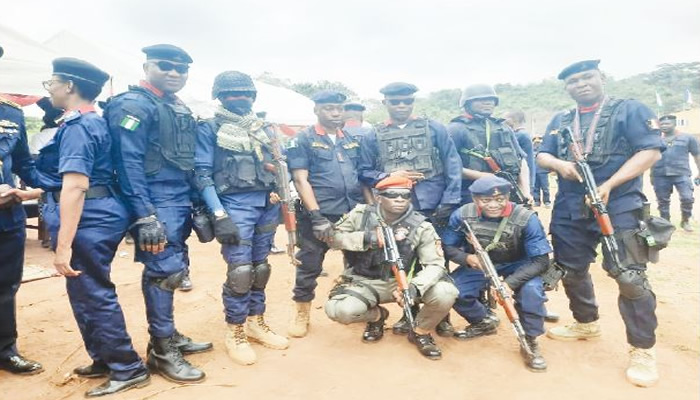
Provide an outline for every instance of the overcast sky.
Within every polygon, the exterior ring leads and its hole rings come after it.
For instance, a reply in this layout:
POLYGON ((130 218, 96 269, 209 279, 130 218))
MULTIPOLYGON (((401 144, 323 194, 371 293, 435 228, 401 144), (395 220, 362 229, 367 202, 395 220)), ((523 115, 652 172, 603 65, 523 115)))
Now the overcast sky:
POLYGON ((63 29, 123 51, 133 51, 147 45, 163 42, 179 45, 187 50, 195 60, 191 74, 236 69, 255 76, 265 71, 295 81, 337 80, 345 83, 364 97, 378 97, 377 89, 390 81, 405 80, 416 84, 424 94, 438 89, 461 87, 471 83, 526 83, 553 77, 565 66, 580 59, 602 58, 601 68, 614 77, 621 78, 651 70, 660 63, 700 61, 700 2, 696 0, 635 1, 591 0, 572 2, 551 0, 463 1, 436 0, 418 1, 347 0, 342 2, 314 0, 307 1, 237 0, 231 1, 183 0, 76 0, 64 2, 23 0, 18 2, 3 1, 0 23, 41 42, 63 29))

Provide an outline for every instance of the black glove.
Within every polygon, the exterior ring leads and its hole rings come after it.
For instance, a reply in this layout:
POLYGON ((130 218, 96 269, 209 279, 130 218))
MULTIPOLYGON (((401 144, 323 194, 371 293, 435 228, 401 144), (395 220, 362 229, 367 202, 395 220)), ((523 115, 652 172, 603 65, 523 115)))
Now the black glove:
POLYGON ((376 249, 380 248, 380 241, 378 237, 377 232, 376 230, 366 230, 364 233, 364 245, 369 249, 376 249))
POLYGON ((314 236, 319 240, 324 242, 328 242, 331 240, 333 232, 333 224, 325 217, 321 214, 319 210, 310 211, 310 217, 312 225, 312 231, 314 236))
POLYGON ((225 244, 236 245, 240 243, 240 234, 238 228, 234 222, 233 222, 228 214, 223 215, 215 218, 213 223, 214 225, 214 233, 216 238, 219 243, 225 244))
POLYGON ((143 218, 137 221, 136 224, 138 228, 137 234, 139 247, 143 250, 150 251, 151 248, 160 246, 166 242, 166 238, 165 229, 162 223, 154 215, 149 217, 143 218))
POLYGON ((456 209, 456 205, 450 204, 440 204, 437 208, 433 214, 431 219, 433 224, 436 228, 442 228, 447 226, 449 221, 450 216, 455 209, 456 209))

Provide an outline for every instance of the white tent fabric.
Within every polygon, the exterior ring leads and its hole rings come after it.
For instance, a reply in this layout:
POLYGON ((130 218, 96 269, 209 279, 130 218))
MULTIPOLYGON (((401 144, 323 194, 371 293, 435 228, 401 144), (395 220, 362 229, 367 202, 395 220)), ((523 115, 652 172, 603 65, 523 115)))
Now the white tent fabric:
MULTIPOLYGON (((142 77, 143 54, 138 50, 132 53, 123 53, 108 44, 100 45, 66 31, 59 32, 42 44, 20 34, 13 30, 0 25, 0 45, 5 49, 5 54, 0 60, 0 92, 33 95, 46 95, 40 83, 49 78, 51 73, 51 60, 57 57, 77 57, 93 63, 108 72, 112 77, 111 83, 106 84, 100 99, 125 91, 129 84, 136 84, 142 77)), ((265 111, 269 122, 298 126, 313 124, 316 120, 313 110, 314 103, 306 97, 291 90, 256 81, 255 85, 258 90, 257 100, 254 106, 254 111, 265 111)), ((214 76, 191 75, 186 86, 178 95, 197 115, 204 118, 212 116, 217 102, 211 99, 211 88, 214 76)), ((25 108, 26 115, 39 116, 43 113, 37 106, 25 108)), ((217 69, 236 69, 227 65, 217 69)), ((195 59, 195 73, 197 68, 195 59)))

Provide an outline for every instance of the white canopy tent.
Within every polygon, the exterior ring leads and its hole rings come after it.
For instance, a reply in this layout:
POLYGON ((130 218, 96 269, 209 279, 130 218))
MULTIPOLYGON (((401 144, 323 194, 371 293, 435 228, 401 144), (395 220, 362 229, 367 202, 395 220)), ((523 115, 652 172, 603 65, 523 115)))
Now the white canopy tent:
MULTIPOLYGON (((136 84, 143 77, 142 64, 145 57, 138 50, 132 53, 121 52, 108 44, 100 45, 66 31, 62 31, 43 43, 37 42, 13 30, 0 25, 0 45, 5 49, 5 54, 0 60, 0 93, 9 93, 31 95, 46 95, 40 83, 49 78, 51 73, 51 62, 54 58, 66 56, 81 58, 94 64, 108 72, 112 77, 111 83, 106 84, 100 99, 125 91, 129 84, 136 84)), ((254 106, 254 111, 265 111, 270 122, 295 126, 312 125, 316 120, 313 110, 314 103, 305 96, 291 90, 256 81, 255 84, 258 91, 257 100, 254 106)), ((196 76, 196 59, 193 73, 184 89, 178 95, 197 115, 204 118, 212 116, 217 102, 211 99, 211 88, 214 76, 196 76)), ((25 109, 26 115, 41 116, 42 112, 38 107, 32 106, 25 109)), ((236 68, 221 66, 221 70, 236 68)))

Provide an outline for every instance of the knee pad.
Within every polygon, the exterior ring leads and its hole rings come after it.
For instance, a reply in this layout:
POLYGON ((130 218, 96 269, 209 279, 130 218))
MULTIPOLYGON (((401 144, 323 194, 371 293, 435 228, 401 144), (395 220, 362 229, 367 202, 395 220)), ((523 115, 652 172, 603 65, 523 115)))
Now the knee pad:
POLYGON ((616 281, 618 284, 621 296, 632 300, 640 298, 652 293, 650 284, 644 271, 632 270, 626 270, 616 277, 616 281))
POLYGON ((151 284, 156 286, 163 290, 170 291, 172 292, 180 286, 186 275, 186 270, 182 270, 163 278, 151 278, 149 281, 151 284))
POLYGON ((271 274, 271 265, 265 260, 261 262, 254 265, 253 275, 254 274, 252 285, 252 288, 260 290, 263 290, 268 282, 271 274))
POLYGON ((227 278, 225 286, 235 294, 238 295, 242 295, 250 291, 253 284, 254 276, 254 267, 250 264, 228 264, 227 278))

